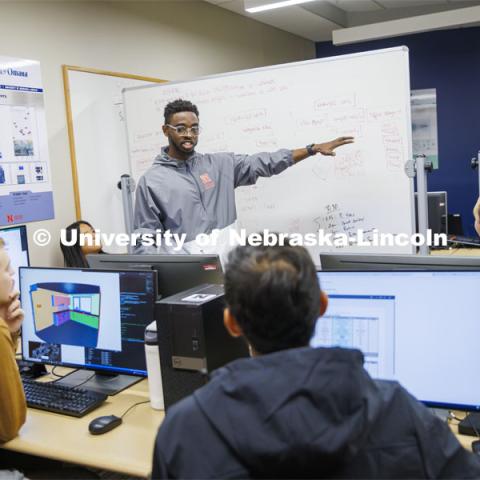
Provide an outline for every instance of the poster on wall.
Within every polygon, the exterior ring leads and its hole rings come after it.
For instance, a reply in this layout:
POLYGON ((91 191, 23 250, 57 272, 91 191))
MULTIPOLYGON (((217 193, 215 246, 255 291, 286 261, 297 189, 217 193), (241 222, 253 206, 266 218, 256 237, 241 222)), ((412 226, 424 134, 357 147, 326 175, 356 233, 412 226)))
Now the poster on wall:
POLYGON ((51 183, 44 101, 44 93, 41 80, 40 64, 36 61, 0 56, 0 226, 50 219, 54 218, 53 196, 51 183))
POLYGON ((438 150, 437 113, 437 106, 436 89, 423 89, 421 90, 411 90, 411 97, 412 125, 412 140, 413 154, 418 155, 422 154, 426 156, 427 160, 431 161, 434 169, 439 169, 438 150))

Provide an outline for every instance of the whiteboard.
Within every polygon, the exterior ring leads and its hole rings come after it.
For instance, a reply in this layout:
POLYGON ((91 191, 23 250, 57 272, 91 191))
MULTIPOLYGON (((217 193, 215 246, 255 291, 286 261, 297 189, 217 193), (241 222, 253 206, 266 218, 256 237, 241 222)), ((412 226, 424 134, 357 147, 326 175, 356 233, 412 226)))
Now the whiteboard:
MULTIPOLYGON (((132 174, 137 178, 144 173, 165 140, 161 131, 163 108, 168 101, 181 97, 198 105, 202 130, 197 148, 201 152, 232 151, 238 153, 251 153, 287 148, 298 148, 314 142, 319 143, 344 135, 354 135, 355 144, 339 148, 336 157, 315 156, 301 162, 276 177, 259 180, 255 186, 237 188, 236 193, 239 224, 250 232, 268 230, 305 234, 323 229, 328 232, 353 234, 359 227, 369 234, 375 229, 381 232, 413 234, 414 230, 413 183, 404 171, 404 165, 412 154, 408 49, 402 47, 249 70, 179 82, 124 90, 129 151, 132 174)), ((413 246, 380 246, 369 250, 377 252, 413 253, 413 246)), ((312 257, 317 260, 319 251, 333 251, 337 247, 311 248, 312 257)), ((349 251, 365 251, 368 247, 348 246, 349 251)))
MULTIPOLYGON (((75 195, 76 218, 90 222, 94 227, 105 233, 118 233, 125 232, 121 192, 117 187, 121 174, 130 174, 130 165, 128 159, 122 90, 127 87, 151 84, 162 80, 119 73, 68 66, 63 66, 63 70, 68 122, 73 183, 75 195)), ((118 247, 105 248, 111 252, 118 251, 118 247)))

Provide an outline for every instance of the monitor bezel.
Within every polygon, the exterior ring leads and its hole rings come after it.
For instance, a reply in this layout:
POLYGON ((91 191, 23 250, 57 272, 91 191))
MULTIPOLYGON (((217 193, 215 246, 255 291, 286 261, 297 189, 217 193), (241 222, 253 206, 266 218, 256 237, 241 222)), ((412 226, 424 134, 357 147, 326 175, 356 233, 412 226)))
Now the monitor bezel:
POLYGON ((363 253, 342 253, 324 252, 319 255, 320 266, 316 267, 318 271, 417 271, 475 271, 475 269, 480 269, 480 256, 430 255, 423 255, 363 253), (328 266, 322 265, 322 256, 325 259, 332 259, 335 263, 332 268, 328 266), (469 266, 472 259, 478 260, 478 265, 469 266), (343 257, 346 261, 338 260, 339 257, 343 257), (363 268, 366 265, 371 265, 371 267, 363 268))
POLYGON ((89 259, 94 259, 95 263, 124 263, 135 264, 133 263, 144 264, 173 263, 201 263, 202 259, 205 259, 205 262, 209 262, 209 259, 213 259, 221 266, 220 258, 218 254, 135 254, 100 254, 87 254, 87 263, 89 259))
MULTIPOLYGON (((463 274, 468 273, 480 273, 480 265, 477 269, 441 270, 436 270, 432 269, 428 270, 421 270, 417 269, 409 270, 362 270, 354 269, 348 270, 344 269, 334 270, 322 270, 318 268, 316 270, 318 280, 320 280, 317 274, 333 274, 338 273, 342 274, 355 273, 361 273, 372 274, 379 273, 383 274, 392 273, 396 274, 417 273, 433 273, 450 274, 459 273, 463 274)), ((449 403, 419 399, 415 397, 418 401, 431 408, 434 408, 450 410, 459 410, 471 412, 476 412, 480 411, 480 398, 478 405, 474 405, 457 403, 449 403)), ((375 381, 379 380, 384 381, 396 381, 413 396, 413 394, 401 383, 397 380, 385 379, 377 379, 370 377, 375 381)), ((334 348, 333 347, 316 347, 319 348, 334 348)))
POLYGON ((1 227, 0 230, 0 238, 1 236, 3 231, 8 231, 18 229, 22 230, 21 231, 21 236, 24 236, 26 244, 27 259, 28 265, 26 266, 16 267, 19 269, 23 267, 30 267, 30 256, 28 240, 27 229, 26 225, 15 225, 17 226, 1 227))
MULTIPOLYGON (((215 271, 224 281, 224 272, 222 263, 219 255, 214 253, 202 254, 100 254, 88 254, 86 257, 90 266, 90 260, 93 260, 95 269, 108 270, 112 271, 117 270, 155 271, 157 276, 156 291, 158 299, 166 298, 176 293, 170 293, 163 296, 163 284, 161 284, 158 277, 162 272, 162 266, 180 264, 185 264, 198 266, 215 264, 215 271)), ((210 282, 216 284, 218 282, 210 282)), ((200 282, 205 284, 205 281, 200 282)))
MULTIPOLYGON (((70 368, 87 370, 91 371, 115 374, 121 374, 135 376, 147 377, 147 370, 135 370, 116 367, 110 367, 99 365, 74 364, 66 362, 48 362, 29 358, 25 356, 24 347, 23 336, 22 334, 21 349, 22 360, 40 364, 70 368)), ((108 270, 84 268, 42 267, 27 267, 19 267, 19 282, 21 282, 21 269, 38 270, 52 270, 75 271, 83 271, 91 273, 135 273, 150 274, 153 279, 153 286, 154 290, 153 301, 153 320, 155 320, 155 311, 157 284, 157 279, 154 271, 146 270, 108 270)), ((21 293, 21 285, 19 285, 20 291, 21 293)))

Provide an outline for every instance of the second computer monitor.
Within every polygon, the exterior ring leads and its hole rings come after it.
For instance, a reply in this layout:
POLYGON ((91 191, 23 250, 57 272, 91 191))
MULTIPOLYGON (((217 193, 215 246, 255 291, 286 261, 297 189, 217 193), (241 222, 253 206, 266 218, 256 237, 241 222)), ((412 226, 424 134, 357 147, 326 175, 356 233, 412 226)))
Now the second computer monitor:
POLYGON ((364 353, 365 367, 374 378, 397 380, 418 399, 430 405, 449 409, 480 410, 480 388, 477 383, 480 354, 477 343, 480 336, 480 308, 478 302, 478 292, 480 288, 480 270, 476 271, 354 272, 318 272, 321 289, 330 296, 326 314, 318 319, 315 332, 311 342, 312 346, 337 346, 360 349, 364 353))
POLYGON ((223 275, 221 265, 217 255, 132 255, 110 254, 87 255, 87 260, 91 268, 119 270, 131 269, 136 270, 153 270, 157 272, 157 281, 158 295, 163 298, 197 286, 201 284, 223 284, 223 275))

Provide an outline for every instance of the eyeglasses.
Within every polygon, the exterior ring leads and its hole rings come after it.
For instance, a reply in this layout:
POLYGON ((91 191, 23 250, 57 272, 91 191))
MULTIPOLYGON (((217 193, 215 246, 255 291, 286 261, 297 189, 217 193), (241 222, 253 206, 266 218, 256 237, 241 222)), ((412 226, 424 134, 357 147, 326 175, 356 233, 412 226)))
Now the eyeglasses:
POLYGON ((166 124, 166 126, 176 131, 177 134, 182 135, 186 135, 189 131, 192 135, 196 136, 200 134, 201 130, 200 126, 193 126, 189 128, 182 125, 175 126, 170 124, 166 124))

